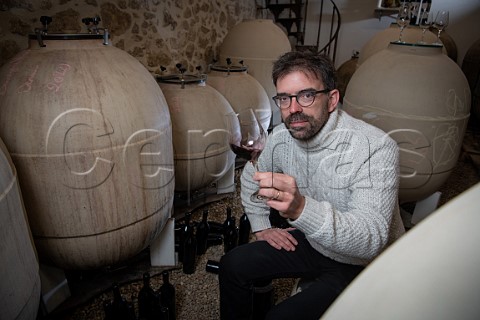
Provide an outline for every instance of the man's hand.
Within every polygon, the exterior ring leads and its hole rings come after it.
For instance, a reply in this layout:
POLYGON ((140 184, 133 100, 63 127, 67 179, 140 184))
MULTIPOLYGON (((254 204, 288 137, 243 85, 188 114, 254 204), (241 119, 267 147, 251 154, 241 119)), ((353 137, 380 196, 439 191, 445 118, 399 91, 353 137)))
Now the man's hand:
POLYGON ((282 217, 294 220, 298 218, 304 209, 305 203, 305 199, 298 189, 295 178, 285 174, 269 172, 256 172, 253 177, 254 180, 258 182, 260 188, 258 194, 268 199, 266 202, 267 205, 279 211, 279 213, 282 217))
POLYGON ((296 229, 294 228, 288 228, 284 229, 274 228, 266 229, 255 233, 256 239, 266 241, 273 247, 279 250, 283 249, 287 251, 294 251, 296 246, 298 243, 297 241, 288 231, 296 229))

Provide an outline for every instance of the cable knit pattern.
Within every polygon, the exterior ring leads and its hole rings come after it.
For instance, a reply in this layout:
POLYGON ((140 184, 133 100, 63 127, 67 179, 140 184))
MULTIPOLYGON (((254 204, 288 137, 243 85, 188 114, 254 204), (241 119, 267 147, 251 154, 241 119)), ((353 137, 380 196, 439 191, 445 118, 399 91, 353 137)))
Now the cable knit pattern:
MULTIPOLYGON (((382 252, 386 247, 405 232, 398 207, 398 192, 399 180, 398 173, 399 157, 397 143, 379 129, 353 117, 338 109, 331 113, 329 119, 319 134, 309 141, 302 141, 292 138, 283 124, 276 126, 269 137, 266 146, 259 159, 259 170, 284 173, 295 177, 298 186, 306 201, 305 207, 298 220, 288 222, 304 233, 313 247, 321 253, 339 262, 360 265, 366 265, 382 252)), ((270 211, 268 206, 250 202, 249 196, 259 187, 252 179, 253 167, 248 163, 244 169, 241 179, 242 185, 241 191, 242 201, 254 232, 271 227, 268 216, 270 211)))

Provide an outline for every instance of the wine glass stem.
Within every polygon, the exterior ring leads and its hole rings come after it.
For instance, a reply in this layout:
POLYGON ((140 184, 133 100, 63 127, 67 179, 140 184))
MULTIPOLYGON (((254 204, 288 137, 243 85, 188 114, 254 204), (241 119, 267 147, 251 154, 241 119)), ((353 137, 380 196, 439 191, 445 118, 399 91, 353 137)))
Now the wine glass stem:
MULTIPOLYGON (((251 201, 257 203, 263 203, 265 200, 265 198, 261 196, 258 195, 258 191, 257 189, 250 197, 251 201)), ((255 160, 251 160, 251 162, 255 170, 255 171, 259 171, 257 161, 255 160)))
POLYGON ((440 28, 438 31, 437 37, 437 41, 435 42, 440 43, 440 35, 442 31, 440 28))
POLYGON ((401 27, 400 30, 399 38, 399 42, 402 42, 403 33, 404 27, 401 27))
POLYGON ((250 160, 252 164, 253 168, 254 166, 255 171, 259 171, 258 168, 258 162, 255 160, 250 160))

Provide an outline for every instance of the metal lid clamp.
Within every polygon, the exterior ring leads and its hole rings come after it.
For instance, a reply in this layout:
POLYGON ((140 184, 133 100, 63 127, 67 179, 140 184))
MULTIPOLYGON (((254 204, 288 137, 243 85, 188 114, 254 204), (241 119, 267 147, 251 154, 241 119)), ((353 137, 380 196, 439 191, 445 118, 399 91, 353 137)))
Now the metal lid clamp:
MULTIPOLYGON (((180 63, 178 63, 174 66, 179 70, 180 74, 164 75, 160 75, 155 77, 158 83, 180 84, 181 89, 185 89, 185 85, 188 84, 188 85, 195 84, 199 86, 205 86, 207 77, 206 74, 201 73, 201 67, 197 66, 195 69, 199 72, 196 74, 186 74, 187 69, 180 63)), ((167 68, 160 66, 161 73, 163 73, 167 68)))
POLYGON ((43 42, 43 36, 48 34, 48 24, 52 22, 52 17, 46 16, 41 16, 40 19, 41 24, 42 22, 43 28, 44 29, 35 28, 35 30, 34 30, 40 47, 44 47, 46 46, 43 42))
POLYGON ((186 71, 186 68, 181 65, 183 64, 177 63, 176 66, 177 68, 180 72, 180 76, 181 88, 184 89, 185 87, 185 79, 184 75, 186 71))
POLYGON ((105 45, 109 45, 109 32, 107 28, 99 28, 98 26, 101 20, 100 16, 96 16, 92 18, 86 17, 88 18, 83 18, 82 21, 87 27, 89 35, 90 34, 100 34, 100 31, 103 31, 103 44, 105 45))

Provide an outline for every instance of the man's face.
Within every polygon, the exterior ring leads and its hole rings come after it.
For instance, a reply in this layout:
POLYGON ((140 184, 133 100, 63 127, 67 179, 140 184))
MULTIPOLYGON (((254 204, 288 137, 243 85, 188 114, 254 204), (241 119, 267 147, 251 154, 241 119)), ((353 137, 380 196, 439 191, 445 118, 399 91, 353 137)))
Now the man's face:
MULTIPOLYGON (((291 103, 289 108, 281 109, 282 118, 292 137, 301 140, 308 140, 318 133, 327 121, 329 117, 330 112, 334 111, 338 102, 339 95, 338 90, 333 90, 329 92, 317 94, 313 103, 307 107, 303 107, 297 102, 296 98, 292 98, 291 103)), ((309 90, 316 91, 325 89, 322 81, 312 76, 308 77, 304 72, 295 71, 277 80, 277 95, 295 95, 302 91, 309 90)))

